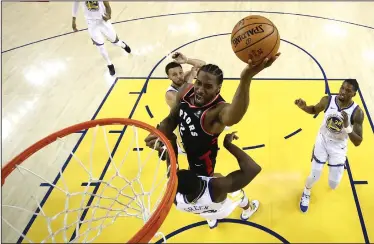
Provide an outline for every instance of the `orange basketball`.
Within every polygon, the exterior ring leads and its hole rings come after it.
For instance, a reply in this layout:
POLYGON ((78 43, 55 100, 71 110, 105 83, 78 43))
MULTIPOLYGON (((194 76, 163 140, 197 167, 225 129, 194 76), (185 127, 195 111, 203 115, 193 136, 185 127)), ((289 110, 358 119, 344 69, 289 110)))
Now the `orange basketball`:
POLYGON ((278 52, 280 44, 280 36, 278 30, 274 24, 268 19, 262 16, 256 15, 252 15, 244 18, 239 21, 234 27, 232 31, 231 38, 231 42, 232 48, 237 57, 244 62, 247 63, 250 58, 254 64, 259 64, 267 57, 269 58, 273 56, 278 52))

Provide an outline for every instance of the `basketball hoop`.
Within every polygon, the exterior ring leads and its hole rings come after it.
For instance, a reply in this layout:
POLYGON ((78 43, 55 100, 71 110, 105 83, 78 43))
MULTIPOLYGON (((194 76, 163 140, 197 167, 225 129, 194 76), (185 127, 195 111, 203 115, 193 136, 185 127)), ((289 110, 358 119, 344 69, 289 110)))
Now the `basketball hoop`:
MULTIPOLYGON (((140 229, 132 233, 127 241, 131 243, 142 243, 151 241, 153 237, 162 235, 158 230, 169 212, 173 203, 177 188, 176 163, 175 153, 171 144, 164 134, 155 128, 141 121, 119 118, 108 118, 89 121, 77 124, 58 131, 38 141, 14 158, 2 168, 2 222, 10 228, 2 233, 4 237, 11 229, 20 239, 30 242, 92 242, 117 221, 129 221, 141 219, 140 229), (65 166, 58 165, 56 172, 58 176, 54 182, 51 178, 51 174, 40 173, 44 167, 34 166, 35 162, 40 163, 41 158, 47 161, 51 150, 61 153, 66 152, 62 157, 54 156, 53 162, 57 162, 64 156, 65 166), (145 146, 144 139, 150 133, 155 134, 165 146, 163 152, 158 157, 158 151, 150 149, 145 146), (38 193, 43 183, 60 195, 51 200, 52 193, 46 201, 56 201, 44 210, 45 201, 38 200, 38 193), (28 225, 38 219, 47 226, 44 230, 39 226, 36 240, 32 240, 28 235, 31 226, 25 227, 26 223, 20 224, 20 219, 32 219, 28 225), (71 141, 75 141, 80 132, 82 137, 78 142, 92 138, 87 150, 75 151, 83 145, 76 146, 73 150, 66 148, 71 141), (25 195, 30 193, 30 197, 37 201, 32 201, 27 198, 15 201, 10 195, 15 194, 14 186, 16 182, 20 183, 19 188, 26 187, 27 189, 16 194, 25 195), (108 155, 108 162, 103 172, 96 172, 104 153, 108 155), (73 183, 86 172, 87 183, 77 185, 73 183), (132 138, 131 143, 127 146, 126 153, 120 147, 125 144, 124 138, 132 138), (170 167, 160 159, 167 152, 170 159, 170 167), (114 141, 113 130, 120 134, 117 144, 109 145, 114 141), (67 171, 71 167, 70 173, 76 171, 77 175, 69 178, 64 175, 67 171), (97 133, 101 128, 103 132, 102 137, 104 142, 96 143, 101 134, 97 133), (49 151, 48 153, 34 160, 36 154, 49 151), (59 205, 63 205, 63 209, 53 209, 59 205), (39 233, 46 233, 46 237, 41 237, 39 233), (133 136, 128 132, 131 126, 133 136), (73 162, 77 162, 75 167, 71 166, 73 162), (31 183, 35 184, 34 188, 30 188, 31 183), (147 153, 146 160, 141 159, 147 153), (111 153, 110 146, 114 147, 111 153), (118 158, 123 158, 120 163, 118 158), (145 147, 142 149, 140 143, 145 147), (127 170, 122 167, 126 165, 127 170), (17 173, 21 174, 21 179, 17 173)), ((136 224, 131 223, 119 227, 124 232, 136 224)), ((112 236, 127 236, 120 233, 108 234, 112 236)), ((54 168, 54 164, 48 163, 48 167, 54 168)), ((115 242, 127 242, 120 239, 115 242)))

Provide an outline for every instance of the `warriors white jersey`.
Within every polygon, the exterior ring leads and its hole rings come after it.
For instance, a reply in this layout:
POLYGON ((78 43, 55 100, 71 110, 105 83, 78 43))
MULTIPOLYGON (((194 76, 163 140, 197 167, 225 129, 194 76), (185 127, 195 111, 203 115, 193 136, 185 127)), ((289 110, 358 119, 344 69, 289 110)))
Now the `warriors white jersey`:
POLYGON ((213 177, 198 176, 203 179, 203 189, 196 203, 189 203, 185 196, 177 192, 175 199, 176 208, 182 211, 191 213, 198 214, 204 218, 211 219, 221 219, 225 218, 230 215, 235 208, 242 203, 242 201, 245 196, 244 191, 240 190, 236 192, 228 194, 226 199, 220 203, 216 203, 212 201, 211 190, 209 186, 209 182, 213 177))
MULTIPOLYGON (((178 92, 178 90, 174 87, 170 85, 167 89, 166 92, 166 93, 170 91, 174 92, 178 92)), ((170 107, 170 106, 169 105, 169 107, 170 107)))
POLYGON ((84 1, 83 3, 84 9, 84 13, 85 17, 87 20, 91 20, 102 19, 102 18, 106 11, 105 8, 103 1, 84 1))
POLYGON ((325 111, 324 119, 321 128, 320 126, 320 131, 322 135, 329 139, 346 143, 348 142, 348 135, 344 129, 343 117, 341 114, 342 110, 346 112, 348 116, 349 126, 352 126, 353 122, 353 115, 358 106, 354 101, 352 104, 345 108, 341 109, 338 104, 338 97, 335 95, 331 95, 328 106, 325 111))

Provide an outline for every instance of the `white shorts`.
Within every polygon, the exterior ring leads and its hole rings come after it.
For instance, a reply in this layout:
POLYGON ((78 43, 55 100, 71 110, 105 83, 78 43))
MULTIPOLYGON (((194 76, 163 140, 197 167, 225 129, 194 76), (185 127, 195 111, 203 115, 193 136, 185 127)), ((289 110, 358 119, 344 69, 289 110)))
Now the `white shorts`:
POLYGON ((104 43, 104 35, 108 41, 114 42, 116 39, 116 33, 110 21, 111 20, 105 21, 101 19, 96 19, 98 20, 87 20, 88 27, 88 31, 92 40, 98 45, 103 45, 104 43))
POLYGON ((313 158, 316 162, 320 164, 324 164, 328 161, 328 166, 335 167, 344 166, 345 164, 347 152, 347 142, 345 141, 338 141, 332 140, 325 136, 320 133, 318 133, 314 147, 313 152, 313 158))
POLYGON ((227 198, 218 212, 212 213, 201 213, 200 216, 206 219, 213 220, 219 219, 223 219, 229 216, 238 206, 243 208, 244 207, 248 204, 248 199, 245 194, 243 190, 240 190, 235 192, 227 194, 227 198))

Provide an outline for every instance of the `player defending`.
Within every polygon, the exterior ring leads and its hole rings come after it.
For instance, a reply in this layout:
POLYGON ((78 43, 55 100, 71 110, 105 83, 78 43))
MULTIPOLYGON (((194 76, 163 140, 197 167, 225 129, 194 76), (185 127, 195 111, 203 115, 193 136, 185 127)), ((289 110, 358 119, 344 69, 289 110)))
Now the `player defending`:
POLYGON ((234 132, 226 135, 224 139, 224 146, 238 161, 240 169, 230 173, 225 177, 212 177, 198 176, 195 172, 188 170, 181 170, 177 172, 178 180, 178 184, 177 193, 175 199, 175 204, 177 209, 183 211, 198 214, 206 219, 210 228, 216 227, 218 223, 217 220, 225 218, 230 215, 237 206, 240 206, 243 210, 241 217, 242 220, 247 220, 253 213, 257 211, 259 204, 258 200, 249 201, 242 188, 248 185, 261 171, 261 167, 248 155, 234 144, 232 144, 232 139, 238 139, 234 132))
MULTIPOLYGON (((106 60, 110 75, 115 75, 115 69, 104 46, 104 40, 103 35, 110 41, 115 45, 120 47, 128 53, 132 53, 130 47, 123 41, 119 39, 110 21, 111 17, 111 8, 108 1, 85 1, 82 3, 84 7, 84 13, 88 27, 88 31, 94 44, 96 45, 103 58, 106 60)), ((73 6, 72 29, 76 32, 78 31, 76 25, 76 17, 79 6, 79 1, 74 1, 73 6)))
POLYGON ((348 137, 355 146, 359 146, 363 139, 362 134, 362 126, 364 118, 364 113, 355 102, 351 99, 355 96, 359 86, 355 79, 348 79, 343 82, 338 95, 324 96, 316 106, 307 106, 305 101, 301 99, 296 99, 295 104, 302 110, 310 114, 317 114, 325 110, 324 119, 317 136, 313 151, 311 172, 307 179, 300 203, 300 208, 302 212, 306 212, 309 206, 311 190, 313 186, 320 178, 324 164, 328 161, 329 171, 329 184, 330 188, 335 189, 339 184, 343 175, 347 152, 348 137))
MULTIPOLYGON (((246 112, 249 104, 249 92, 252 78, 264 69, 270 66, 279 57, 280 53, 270 59, 266 58, 261 64, 253 65, 251 59, 241 74, 241 79, 231 104, 225 102, 220 93, 223 80, 223 72, 218 66, 211 64, 204 65, 198 70, 196 81, 192 84, 187 84, 178 91, 176 98, 176 105, 171 109, 170 113, 160 124, 158 129, 166 135, 171 141, 175 140, 175 136, 173 132, 178 125, 183 144, 189 164, 189 168, 199 175, 204 176, 213 176, 218 149, 217 139, 226 126, 231 126, 238 123, 242 118, 246 112)), ((153 148, 158 136, 150 134, 145 140, 147 146, 153 148)), ((157 145, 156 149, 160 149, 160 145, 157 145)))
POLYGON ((167 89, 165 94, 165 98, 166 102, 171 109, 175 104, 176 95, 181 86, 182 86, 186 83, 191 83, 195 77, 198 69, 205 65, 204 61, 197 59, 190 59, 181 53, 177 52, 172 55, 173 61, 166 65, 165 70, 167 77, 171 80, 171 84, 167 89), (189 64, 193 66, 190 71, 184 72, 181 64, 189 64))

